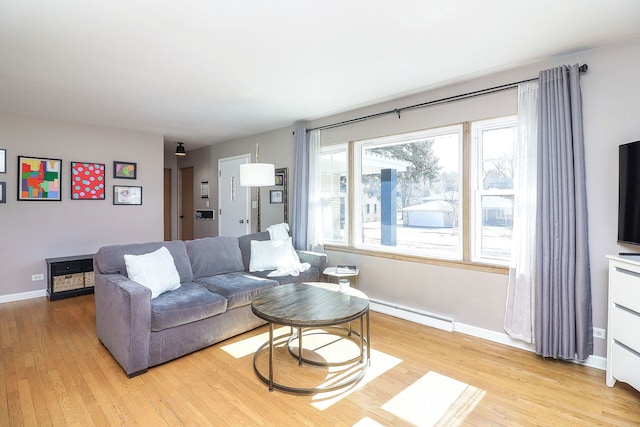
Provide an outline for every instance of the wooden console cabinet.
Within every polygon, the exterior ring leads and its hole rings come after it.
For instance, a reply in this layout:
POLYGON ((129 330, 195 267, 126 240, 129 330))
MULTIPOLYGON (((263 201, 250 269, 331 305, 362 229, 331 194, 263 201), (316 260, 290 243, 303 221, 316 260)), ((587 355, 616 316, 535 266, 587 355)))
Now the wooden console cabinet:
POLYGON ((52 258, 46 258, 48 278, 48 297, 51 301, 75 296, 89 294, 94 292, 93 254, 86 255, 52 258))
POLYGON ((608 387, 613 387, 616 381, 626 382, 640 391, 640 256, 608 256, 609 262, 609 285, 607 351, 607 362, 606 383, 608 387))

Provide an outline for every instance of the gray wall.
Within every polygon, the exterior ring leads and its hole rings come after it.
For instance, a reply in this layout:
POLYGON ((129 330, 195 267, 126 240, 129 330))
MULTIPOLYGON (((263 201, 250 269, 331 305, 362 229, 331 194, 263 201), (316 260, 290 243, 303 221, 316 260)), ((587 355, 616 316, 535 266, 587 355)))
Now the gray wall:
MULTIPOLYGON (((211 205, 218 208, 218 185, 217 176, 218 160, 239 155, 250 154, 251 161, 255 162, 256 143, 260 143, 259 161, 263 163, 272 163, 277 168, 289 168, 289 218, 291 218, 291 199, 294 179, 293 174, 294 145, 293 126, 261 134, 212 145, 210 155, 213 179, 211 186, 211 205)), ((261 204, 265 209, 269 209, 269 189, 262 189, 261 196, 261 204)), ((256 231, 257 209, 251 208, 251 230, 256 231)), ((257 188, 251 190, 251 201, 257 201, 257 188)), ((217 235, 218 227, 218 219, 217 214, 214 223, 215 236, 217 235)), ((264 221, 262 231, 266 229, 264 221)))
MULTIPOLYGON (((177 183, 177 160, 163 159, 162 136, 50 121, 0 113, 0 147, 8 150, 8 173, 0 176, 8 185, 8 203, 0 206, 0 234, 3 244, 0 259, 0 296, 45 289, 45 282, 31 282, 31 275, 45 272, 44 258, 93 252, 105 244, 162 239, 162 166, 174 169, 173 180, 177 183), (16 202, 16 158, 17 154, 63 158, 63 202, 16 202), (107 164, 107 201, 70 201, 68 179, 69 160, 102 162, 107 164), (139 178, 131 184, 144 186, 143 206, 112 206, 110 188, 114 184, 109 167, 113 160, 138 161, 139 178)), ((591 256, 595 327, 606 328, 607 270, 606 254, 628 251, 640 252, 640 248, 616 244, 618 144, 640 139, 640 86, 636 83, 640 70, 640 39, 630 42, 545 60, 533 65, 497 72, 485 77, 476 78, 402 99, 310 122, 310 127, 533 77, 542 69, 564 64, 587 63, 591 69, 582 78, 591 256)), ((361 268, 360 286, 371 297, 453 317, 457 322, 501 332, 507 282, 505 275, 329 251, 329 263, 355 263, 361 268)), ((323 143, 332 143, 409 131, 457 122, 513 114, 516 110, 515 91, 403 113, 400 120, 393 115, 376 120, 323 132, 323 143)), ((210 176, 211 208, 217 210, 217 159, 249 153, 254 160, 256 142, 261 144, 260 160, 289 168, 290 196, 296 181, 293 171, 293 125, 274 131, 213 145, 208 149, 210 162, 195 164, 196 205, 198 209, 200 174, 210 176)), ((201 228, 196 226, 197 237, 217 234, 217 220, 201 228)), ((596 340, 596 355, 604 356, 606 352, 604 340, 596 340)), ((254 230, 256 209, 252 213, 254 230)))
MULTIPOLYGON (((535 64, 497 72, 486 76, 453 83, 449 86, 361 109, 308 122, 307 127, 313 127, 441 98, 536 77, 540 70, 564 64, 587 63, 590 68, 582 77, 583 109, 586 150, 590 248, 593 295, 594 327, 607 328, 607 267, 606 254, 628 251, 640 252, 640 248, 617 245, 617 148, 619 144, 640 139, 640 85, 636 83, 640 70, 640 39, 628 42, 549 59, 535 64)), ((346 263, 358 265, 361 269, 360 286, 370 297, 452 317, 463 324, 502 333, 507 284, 507 275, 461 269, 431 264, 402 261, 328 250, 330 264, 346 263)), ((513 114, 517 112, 516 90, 403 113, 400 120, 394 115, 322 132, 323 144, 339 143, 363 138, 376 137, 455 123, 513 114)), ((256 142, 261 142, 261 160, 275 163, 277 167, 290 167, 290 195, 297 179, 293 175, 292 126, 280 130, 212 146, 211 161, 215 168, 219 158, 254 152, 256 142)), ((605 340, 596 339, 595 356, 606 356, 605 340)))
MULTIPOLYGON (((586 63, 590 69, 581 77, 586 154, 589 227, 594 327, 607 328, 607 254, 622 252, 640 252, 638 247, 617 244, 618 144, 640 140, 640 84, 636 83, 640 71, 640 39, 629 42, 551 59, 530 66, 517 68, 403 99, 313 122, 311 127, 417 103, 536 77, 539 70, 563 64, 586 63)), ((328 252, 331 264, 352 263, 361 267, 361 287, 372 297, 453 317, 458 322, 503 333, 502 325, 506 296, 507 276, 426 264, 390 260, 338 252, 328 252), (402 285, 398 284, 398 275, 402 277, 402 285)), ((322 143, 335 143, 449 124, 465 120, 473 120, 515 113, 517 108, 515 90, 499 94, 403 113, 400 121, 393 115, 381 119, 323 132, 322 143)), ((595 355, 606 357, 606 345, 604 340, 595 339, 595 355)))
POLYGON ((7 149, 7 174, 0 174, 0 181, 7 182, 7 204, 0 204, 0 237, 1 241, 0 272, 0 302, 9 299, 7 295, 46 290, 46 281, 30 281, 33 274, 46 273, 45 258, 93 253, 103 245, 163 239, 163 178, 163 136, 92 126, 58 122, 18 115, 0 113, 0 148, 7 149), (62 201, 17 201, 17 155, 54 158, 62 159, 62 201), (86 161, 106 164, 106 201, 82 201, 70 200, 70 161, 86 161), (114 184, 143 186, 143 206, 112 206, 112 188, 114 184), (137 162, 138 174, 136 180, 113 179, 113 160, 137 162))

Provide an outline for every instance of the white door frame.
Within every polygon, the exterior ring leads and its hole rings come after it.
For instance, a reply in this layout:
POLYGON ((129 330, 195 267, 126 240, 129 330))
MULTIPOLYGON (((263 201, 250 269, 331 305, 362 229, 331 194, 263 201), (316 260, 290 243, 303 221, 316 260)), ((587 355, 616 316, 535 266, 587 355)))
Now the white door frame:
MULTIPOLYGON (((223 200, 223 193, 222 186, 224 182, 224 177, 221 176, 223 166, 231 162, 246 160, 238 163, 250 163, 250 154, 244 154, 235 156, 224 158, 218 160, 218 235, 222 235, 223 216, 228 208, 225 200, 223 200)), ((243 211, 244 218, 237 219, 244 224, 244 232, 238 235, 250 234, 251 230, 251 227, 249 219, 251 218, 250 201, 250 187, 241 187, 239 181, 239 167, 236 174, 234 171, 237 182, 235 183, 236 193, 238 197, 244 197, 246 202, 244 212, 243 211)))

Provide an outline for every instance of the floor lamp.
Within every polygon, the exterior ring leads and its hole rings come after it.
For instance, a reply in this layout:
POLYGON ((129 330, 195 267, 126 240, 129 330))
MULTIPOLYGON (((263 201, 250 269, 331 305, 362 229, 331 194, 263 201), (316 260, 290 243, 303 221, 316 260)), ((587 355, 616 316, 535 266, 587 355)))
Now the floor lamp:
POLYGON ((275 167, 273 164, 263 163, 259 163, 259 144, 256 144, 256 163, 251 163, 241 164, 239 168, 240 170, 240 186, 249 187, 257 187, 257 231, 260 232, 261 223, 260 222, 260 212, 261 208, 260 203, 260 187, 265 186, 271 186, 275 185, 275 167))

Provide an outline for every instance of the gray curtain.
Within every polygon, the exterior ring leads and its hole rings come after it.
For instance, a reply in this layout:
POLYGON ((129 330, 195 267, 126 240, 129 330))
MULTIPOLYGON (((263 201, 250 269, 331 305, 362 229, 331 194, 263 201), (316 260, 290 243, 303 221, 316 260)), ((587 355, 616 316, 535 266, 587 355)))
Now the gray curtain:
POLYGON ((540 110, 538 136, 538 194, 536 232, 538 237, 536 245, 535 298, 535 332, 536 352, 545 357, 583 360, 593 353, 591 293, 586 198, 584 146, 579 68, 575 65, 541 71, 539 77, 540 110))
POLYGON ((309 158, 308 143, 309 139, 305 127, 299 127, 294 129, 294 158, 293 191, 292 224, 291 224, 293 240, 293 244, 296 249, 307 250, 307 232, 308 210, 309 178, 309 158))

